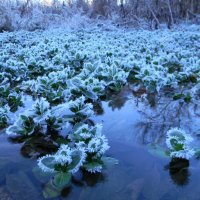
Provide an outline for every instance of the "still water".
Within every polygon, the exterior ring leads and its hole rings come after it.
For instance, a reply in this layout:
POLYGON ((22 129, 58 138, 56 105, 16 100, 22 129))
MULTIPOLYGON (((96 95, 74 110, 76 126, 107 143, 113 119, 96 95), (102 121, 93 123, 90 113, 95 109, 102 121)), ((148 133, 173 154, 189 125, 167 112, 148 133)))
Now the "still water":
MULTIPOLYGON (((155 94, 147 94, 147 98, 142 98, 146 91, 140 88, 135 88, 128 84, 119 94, 113 94, 107 99, 95 105, 96 117, 91 120, 103 123, 103 133, 107 136, 111 148, 106 154, 119 160, 119 164, 111 167, 105 170, 100 174, 77 173, 73 179, 71 186, 63 190, 61 196, 53 199, 82 200, 182 200, 200 200, 199 193, 200 176, 199 169, 200 161, 194 159, 187 163, 170 163, 170 158, 164 155, 159 149, 165 149, 165 139, 166 131, 171 127, 179 127, 184 129, 191 134, 196 134, 196 141, 199 142, 198 136, 200 132, 200 110, 198 107, 198 102, 187 104, 183 102, 171 100, 171 93, 170 89, 165 91, 159 96, 155 94)), ((45 143, 42 137, 33 138, 26 142, 10 139, 2 131, 0 138, 0 200, 40 200, 44 199, 42 193, 45 183, 49 180, 38 178, 35 172, 36 160, 37 152, 49 152, 54 151, 55 147, 51 141, 45 143)))

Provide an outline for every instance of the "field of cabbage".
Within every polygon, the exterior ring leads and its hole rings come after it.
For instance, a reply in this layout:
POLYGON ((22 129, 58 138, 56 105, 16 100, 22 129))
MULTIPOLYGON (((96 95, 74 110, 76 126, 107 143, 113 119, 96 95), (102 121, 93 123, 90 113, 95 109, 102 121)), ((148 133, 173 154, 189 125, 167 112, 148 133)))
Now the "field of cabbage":
MULTIPOLYGON (((37 162, 39 168, 37 173, 43 176, 48 176, 50 180, 45 183, 43 194, 45 198, 57 197, 66 186, 70 185, 73 175, 81 170, 91 173, 100 173, 111 165, 116 165, 121 161, 107 155, 107 149, 113 149, 102 129, 105 124, 95 123, 94 119, 98 111, 97 106, 100 102, 109 99, 110 95, 120 93, 128 84, 142 102, 148 102, 149 95, 155 95, 157 99, 167 96, 172 102, 178 102, 187 106, 194 102, 198 102, 200 97, 200 33, 195 31, 176 31, 164 30, 151 32, 147 31, 126 31, 118 29, 112 31, 92 30, 84 30, 76 32, 69 32, 59 29, 54 30, 31 32, 22 31, 10 33, 1 33, 0 38, 0 128, 3 134, 7 134, 9 138, 17 143, 23 143, 29 141, 33 138, 42 138, 47 148, 37 152, 32 152, 29 156, 37 162), (53 148, 48 148, 49 144, 53 148)), ((174 159, 181 159, 188 160, 194 156, 199 157, 199 148, 191 144, 193 135, 184 132, 181 127, 171 126, 166 137, 167 155, 174 159)))

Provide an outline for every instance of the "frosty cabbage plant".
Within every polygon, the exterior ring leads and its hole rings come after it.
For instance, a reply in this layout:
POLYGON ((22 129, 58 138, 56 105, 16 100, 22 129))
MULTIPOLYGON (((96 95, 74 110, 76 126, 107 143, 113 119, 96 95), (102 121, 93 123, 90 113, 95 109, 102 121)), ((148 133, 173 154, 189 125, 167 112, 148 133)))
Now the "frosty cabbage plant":
POLYGON ((88 118, 94 115, 93 106, 91 103, 85 103, 86 99, 84 96, 80 96, 82 97, 78 98, 74 101, 69 101, 68 106, 69 106, 69 110, 76 115, 76 117, 84 118, 88 118))
POLYGON ((118 66, 116 65, 112 65, 110 66, 102 67, 102 71, 98 72, 100 73, 96 75, 99 76, 105 81, 107 86, 111 89, 115 91, 119 91, 121 90, 123 85, 127 82, 127 78, 129 74, 130 73, 126 72, 118 66))
POLYGON ((33 118, 36 123, 43 123, 49 118, 50 114, 50 105, 48 101, 44 98, 43 97, 37 100, 36 101, 32 108, 28 111, 30 117, 31 116, 33 118))
POLYGON ((94 126, 90 126, 86 124, 80 123, 75 125, 73 133, 68 136, 71 141, 71 145, 74 144, 74 148, 68 148, 70 146, 62 144, 57 153, 52 155, 47 155, 43 157, 38 160, 38 165, 44 172, 48 172, 55 173, 53 172, 73 173, 77 172, 80 167, 92 173, 101 172, 104 167, 109 163, 113 164, 117 164, 117 162, 114 158, 104 157, 105 152, 109 149, 108 141, 104 135, 102 135, 102 125, 98 124, 94 126), (77 157, 75 163, 75 157, 71 156, 78 152, 83 156, 81 157, 77 157), (75 168, 74 164, 78 163, 75 168))
POLYGON ((170 157, 175 158, 180 158, 189 160, 190 158, 194 156, 195 152, 195 151, 191 146, 191 142, 192 144, 193 139, 190 135, 185 133, 186 132, 182 130, 177 128, 172 128, 174 129, 170 129, 167 133, 166 143, 168 148, 169 148, 169 153, 170 157))
POLYGON ((24 115, 21 114, 15 123, 7 128, 6 133, 9 135, 14 135, 29 136, 33 134, 36 127, 36 125, 32 117, 28 116, 28 114, 26 113, 22 114, 24 115))
POLYGON ((79 148, 71 148, 67 145, 63 145, 65 144, 61 145, 57 152, 55 154, 49 155, 44 156, 38 159, 38 166, 45 172, 54 173, 58 172, 69 173, 76 173, 83 164, 85 160, 86 155, 83 149, 79 148))
POLYGON ((102 134, 102 125, 98 124, 94 126, 90 126, 86 124, 80 123, 75 126, 74 129, 73 133, 69 136, 71 140, 75 142, 77 147, 85 149, 86 155, 87 153, 86 160, 83 167, 88 171, 92 173, 99 172, 101 172, 104 166, 104 161, 103 163, 102 157, 109 148, 108 142, 107 138, 103 135, 102 134))
POLYGON ((69 76, 69 70, 67 67, 66 69, 59 71, 49 73, 47 76, 41 76, 39 77, 35 80, 30 80, 23 82, 21 89, 26 91, 36 93, 39 97, 39 95, 45 97, 49 102, 53 102, 63 100, 65 97, 66 99, 66 93, 68 78, 73 75, 73 71, 72 69, 69 76))
POLYGON ((3 105, 5 103, 7 98, 10 93, 10 84, 8 83, 4 84, 1 84, 0 87, 0 99, 1 101, 0 103, 1 105, 3 100, 3 105))
POLYGON ((93 106, 91 103, 86 103, 86 98, 83 96, 80 97, 74 100, 72 100, 66 103, 60 104, 56 106, 52 107, 51 112, 50 118, 52 118, 54 117, 62 119, 64 121, 72 122, 72 123, 81 121, 89 118, 93 116, 94 115, 93 106))
POLYGON ((8 128, 6 132, 10 135, 21 135, 28 136, 33 134, 36 128, 41 128, 41 127, 46 125, 45 119, 46 121, 49 115, 49 108, 50 106, 46 99, 42 98, 40 99, 38 99, 30 110, 28 110, 19 116, 19 117, 14 124, 9 127, 8 128))
POLYGON ((105 83, 102 81, 101 81, 98 79, 91 77, 84 80, 78 77, 76 77, 72 79, 70 83, 71 85, 71 93, 74 95, 82 95, 82 94, 89 99, 94 100, 96 100, 105 93, 105 83))
POLYGON ((38 159, 38 165, 41 170, 45 173, 53 175, 53 179, 52 179, 47 183, 43 192, 44 196, 47 197, 54 197, 60 194, 61 190, 65 187, 69 185, 71 181, 72 175, 78 171, 83 164, 86 155, 85 154, 84 150, 83 150, 79 148, 72 148, 67 145, 62 144, 56 153, 51 155, 47 155, 42 157, 38 159))
POLYGON ((17 110, 18 107, 23 105, 22 95, 17 93, 18 92, 13 92, 9 94, 7 99, 9 107, 10 107, 10 109, 14 111, 17 110))
POLYGON ((50 106, 49 102, 44 98, 39 98, 41 99, 36 100, 35 104, 32 106, 33 107, 22 114, 21 114, 15 123, 9 127, 8 128, 6 132, 10 135, 24 135, 28 136, 33 134, 36 129, 42 133, 46 133, 47 129, 52 130, 59 130, 63 128, 65 128, 69 126, 69 124, 66 120, 59 116, 57 116, 57 113, 53 112, 53 110, 50 106))
POLYGON ((3 106, 5 107, 0 107, 0 129, 3 128, 5 128, 7 125, 9 121, 8 114, 9 110, 7 106, 3 106))

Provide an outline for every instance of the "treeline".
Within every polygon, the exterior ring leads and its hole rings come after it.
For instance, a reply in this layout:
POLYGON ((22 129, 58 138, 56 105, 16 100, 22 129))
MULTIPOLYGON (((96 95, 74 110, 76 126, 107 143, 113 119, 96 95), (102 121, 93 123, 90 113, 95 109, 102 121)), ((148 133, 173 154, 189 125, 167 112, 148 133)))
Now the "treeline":
POLYGON ((8 31, 22 29, 32 30, 44 28, 52 24, 67 23, 77 15, 80 16, 72 20, 77 24, 79 20, 83 24, 86 18, 89 20, 111 20, 117 26, 138 27, 145 25, 149 28, 154 29, 158 29, 161 24, 166 24, 168 28, 172 28, 174 24, 177 24, 184 21, 200 24, 200 0, 0 0, 0 31, 8 31))
POLYGON ((91 9, 90 13, 90 17, 94 17, 98 15, 100 16, 109 17, 116 13, 120 15, 122 19, 132 21, 130 20, 136 21, 140 19, 144 19, 150 21, 157 29, 161 23, 167 23, 169 28, 174 25, 174 24, 184 20, 185 22, 190 20, 194 22, 200 23, 200 0, 93 0, 92 6, 88 1, 81 0, 77 0, 77 5, 82 6, 83 10, 87 11, 87 12, 91 9))

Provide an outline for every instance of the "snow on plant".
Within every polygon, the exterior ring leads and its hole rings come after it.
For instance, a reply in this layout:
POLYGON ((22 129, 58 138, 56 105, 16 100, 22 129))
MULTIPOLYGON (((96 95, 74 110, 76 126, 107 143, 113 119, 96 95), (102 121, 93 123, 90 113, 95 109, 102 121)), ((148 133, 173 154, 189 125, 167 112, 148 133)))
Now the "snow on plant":
POLYGON ((34 133, 35 129, 36 128, 43 127, 45 131, 46 129, 46 121, 48 118, 50 114, 50 110, 49 112, 50 105, 46 99, 43 98, 39 99, 38 99, 32 107, 32 108, 28 110, 23 114, 20 115, 16 122, 7 129, 7 134, 13 134, 24 135, 28 136, 34 133))
POLYGON ((70 124, 69 125, 70 120, 69 118, 65 116, 68 112, 69 108, 68 103, 64 103, 62 104, 57 105, 59 106, 55 106, 50 109, 50 113, 49 114, 48 119, 46 119, 46 121, 48 129, 53 130, 57 130, 57 131, 68 128, 70 124))
MULTIPOLYGON (((22 87, 22 89, 29 92, 33 92, 46 98, 51 102, 56 102, 54 101, 60 100, 64 98, 66 99, 66 93, 68 77, 69 77, 69 70, 68 68, 61 71, 53 72, 49 73, 48 76, 45 76, 39 77, 35 80, 23 82, 22 87)), ((70 72, 72 75, 73 73, 73 71, 70 72)))
MULTIPOLYGON (((137 77, 144 83, 147 88, 159 90, 167 84, 176 86, 186 76, 188 76, 198 70, 199 62, 198 46, 199 38, 197 33, 182 33, 176 32, 170 33, 166 31, 158 32, 159 37, 155 37, 154 33, 146 31, 140 31, 134 32, 134 38, 132 32, 123 33, 124 37, 120 37, 121 33, 120 30, 107 33, 97 31, 94 33, 84 32, 84 34, 80 33, 73 33, 67 34, 61 29, 56 32, 53 30, 40 33, 32 33, 22 32, 26 40, 22 37, 22 33, 14 34, 5 34, 2 36, 3 52, 1 62, 4 67, 6 59, 7 70, 9 68, 16 77, 16 69, 21 72, 23 71, 28 73, 24 73, 27 79, 45 75, 53 71, 61 71, 69 66, 70 71, 74 70, 76 75, 82 74, 95 76, 98 71, 99 64, 112 70, 112 66, 119 71, 119 76, 113 76, 114 85, 120 86, 119 82, 126 80, 126 74, 135 66, 139 67, 137 77), (57 37, 61 35, 63 37, 57 37), (14 51, 18 49, 16 53, 14 51)), ((197 80, 199 76, 199 72, 197 72, 197 80)))
POLYGON ((52 173, 56 172, 71 173, 76 173, 83 164, 86 156, 84 150, 80 148, 71 148, 67 145, 63 145, 65 144, 61 145, 57 152, 55 154, 49 155, 44 156, 38 159, 38 165, 44 172, 48 172, 52 173))
POLYGON ((7 134, 14 134, 29 135, 33 134, 36 128, 42 133, 46 133, 47 129, 47 128, 51 130, 59 130, 65 128, 67 128, 69 125, 68 121, 62 118, 62 116, 57 116, 59 115, 55 114, 55 110, 51 108, 49 103, 45 98, 41 98, 37 100, 36 101, 34 105, 33 105, 31 109, 27 110, 24 114, 20 115, 17 121, 7 129, 7 134), (30 130, 29 128, 28 126, 30 126, 30 130))
POLYGON ((0 74, 0 81, 2 85, 7 84, 5 83, 9 83, 9 82, 12 77, 12 75, 10 73, 2 72, 0 74))
POLYGON ((7 100, 8 104, 11 110, 17 110, 18 107, 23 105, 22 95, 17 93, 18 92, 12 92, 8 95, 7 100))
POLYGON ((52 179, 45 185, 45 188, 43 192, 44 196, 49 196, 50 194, 50 197, 57 196, 62 190, 64 188, 70 184, 72 175, 78 171, 83 164, 86 156, 84 150, 79 148, 74 148, 67 146, 69 145, 62 144, 56 153, 51 155, 47 155, 42 157, 38 159, 38 165, 41 170, 46 173, 54 175, 52 179), (52 188, 54 192, 51 194, 52 188))
POLYGON ((21 114, 17 120, 16 120, 14 124, 10 126, 6 129, 6 133, 9 135, 14 135, 29 136, 33 134, 35 130, 36 126, 36 125, 32 117, 31 117, 26 113, 22 114, 21 114))
POLYGON ((30 117, 31 116, 33 118, 36 123, 43 123, 49 118, 50 114, 50 109, 49 111, 50 106, 49 102, 44 98, 41 98, 37 100, 36 101, 32 108, 28 111, 30 117))
POLYGON ((153 91, 160 91, 161 88, 168 85, 173 86, 177 85, 177 83, 176 78, 174 74, 169 74, 166 69, 161 66, 154 67, 153 65, 149 66, 148 65, 146 66, 141 67, 139 73, 134 77, 141 79, 144 85, 148 90, 153 91))
POLYGON ((8 96, 10 93, 10 84, 8 83, 4 84, 1 84, 0 87, 0 99, 1 97, 4 102, 5 100, 8 96))
POLYGON ((82 72, 78 75, 82 78, 86 78, 85 77, 87 78, 89 76, 96 76, 94 75, 98 74, 99 67, 100 63, 96 62, 95 63, 89 62, 85 63, 84 62, 84 66, 82 72))
POLYGON ((124 71, 123 69, 116 65, 110 65, 112 66, 103 67, 102 65, 102 71, 101 71, 96 75, 99 76, 106 82, 106 83, 109 88, 118 91, 120 91, 123 85, 127 82, 127 78, 129 74, 129 73, 124 71))
POLYGON ((9 119, 8 114, 9 110, 7 106, 3 106, 5 107, 0 107, 0 129, 6 127, 9 121, 9 119))
MULTIPOLYGON (((52 113, 51 116, 48 117, 48 119, 46 119, 46 123, 47 127, 46 128, 51 131, 56 130, 54 131, 59 131, 65 129, 67 129, 68 128, 70 124, 69 125, 68 119, 66 119, 59 117, 57 117, 53 114, 55 113, 50 112, 52 113)), ((44 128, 43 130, 45 130, 44 128)))
POLYGON ((52 107, 51 112, 51 116, 63 119, 63 121, 75 122, 83 120, 91 117, 94 115, 93 106, 91 103, 86 103, 86 98, 83 96, 80 97, 74 100, 72 100, 66 103, 60 104, 56 106, 52 107))
POLYGON ((104 82, 92 77, 90 78, 84 79, 86 80, 81 80, 80 78, 76 77, 71 80, 71 93, 74 95, 79 95, 83 94, 86 97, 92 100, 96 100, 102 95, 105 93, 105 82, 104 82))
POLYGON ((103 155, 109 148, 108 141, 104 135, 102 136, 96 136, 91 139, 88 144, 87 148, 87 152, 92 153, 90 154, 95 154, 95 158, 96 156, 97 158, 103 155))
POLYGON ((23 81, 21 85, 19 86, 21 90, 26 92, 31 93, 35 91, 35 89, 36 81, 34 80, 29 80, 27 81, 23 81))
POLYGON ((78 52, 75 53, 75 54, 68 57, 68 65, 73 68, 79 70, 82 68, 83 68, 84 62, 84 61, 86 58, 86 56, 85 55, 78 52))
POLYGON ((22 94, 20 94, 15 91, 13 91, 9 82, 7 78, 6 80, 8 81, 4 82, 4 80, 0 86, 0 106, 8 105, 10 107, 11 111, 16 111, 18 107, 23 105, 22 96, 22 94))
POLYGON ((68 102, 68 105, 71 112, 72 112, 78 117, 84 118, 88 118, 94 115, 93 106, 91 103, 85 103, 86 99, 84 96, 82 96, 78 98, 74 101, 72 101, 72 100, 68 102))
POLYGON ((39 95, 41 95, 46 98, 50 101, 55 101, 61 98, 62 98, 62 92, 63 90, 59 83, 54 78, 52 79, 46 76, 42 77, 38 77, 35 83, 35 88, 33 89, 33 93, 34 91, 39 95))
POLYGON ((76 152, 77 151, 81 151, 84 156, 76 167, 72 169, 69 166, 70 164, 75 162, 71 157, 72 151, 69 147, 68 145, 61 145, 60 149, 58 150, 56 154, 52 155, 48 155, 43 157, 38 160, 38 164, 41 169, 46 172, 69 172, 73 173, 77 172, 80 167, 84 168, 88 171, 93 173, 97 172, 101 172, 104 166, 104 163, 102 157, 109 148, 108 142, 105 136, 101 134, 102 126, 98 124, 93 127, 90 127, 86 124, 78 124, 75 128, 74 132, 69 136, 71 140, 75 145, 76 152))
POLYGON ((71 139, 72 140, 76 142, 76 143, 81 142, 85 142, 92 139, 93 137, 97 137, 101 136, 102 132, 102 125, 100 124, 96 124, 95 126, 91 126, 91 128, 88 124, 80 123, 78 124, 76 124, 74 128, 73 134, 69 134, 71 135, 69 136, 71 139))
POLYGON ((167 133, 166 143, 168 148, 169 148, 170 153, 170 157, 175 158, 180 158, 189 160, 190 158, 194 156, 195 152, 196 151, 192 148, 191 143, 193 140, 193 138, 189 135, 185 133, 186 132, 182 130, 177 128, 172 128, 174 129, 170 129, 167 133))
POLYGON ((73 133, 69 136, 72 141, 75 142, 77 147, 85 149, 86 155, 87 153, 86 161, 83 167, 88 171, 92 173, 99 172, 101 172, 104 166, 104 161, 103 163, 102 157, 109 148, 108 141, 104 135, 102 135, 102 125, 98 124, 94 126, 90 127, 89 125, 80 123, 75 126, 74 129, 73 133))

